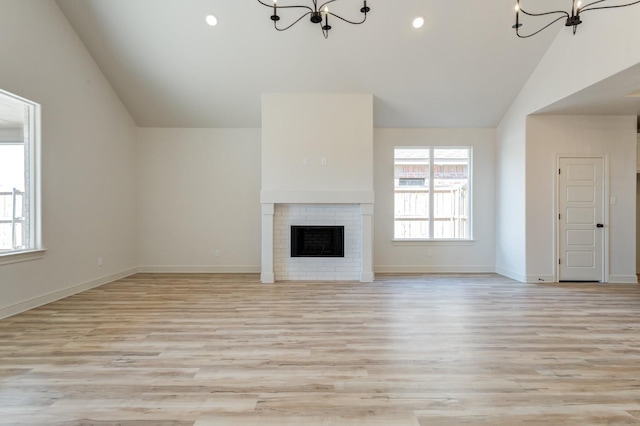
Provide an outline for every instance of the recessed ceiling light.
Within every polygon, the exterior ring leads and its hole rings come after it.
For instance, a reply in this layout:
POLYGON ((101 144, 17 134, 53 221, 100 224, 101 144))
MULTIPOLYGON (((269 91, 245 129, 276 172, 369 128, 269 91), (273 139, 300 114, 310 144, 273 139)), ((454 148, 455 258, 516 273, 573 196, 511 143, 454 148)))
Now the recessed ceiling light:
POLYGON ((206 17, 206 21, 208 25, 212 26, 216 26, 218 22, 217 18, 213 15, 207 15, 206 17))
POLYGON ((412 26, 417 29, 418 29, 424 26, 425 21, 424 17, 420 16, 416 16, 413 20, 412 22, 412 26))

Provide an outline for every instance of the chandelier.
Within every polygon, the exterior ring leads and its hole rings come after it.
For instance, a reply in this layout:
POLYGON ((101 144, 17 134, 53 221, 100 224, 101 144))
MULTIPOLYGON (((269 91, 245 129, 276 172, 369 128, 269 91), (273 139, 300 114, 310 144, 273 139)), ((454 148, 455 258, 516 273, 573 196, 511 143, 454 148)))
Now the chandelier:
POLYGON ((364 15, 361 21, 357 22, 346 19, 330 11, 328 5, 338 0, 329 0, 323 3, 318 6, 318 0, 311 0, 311 5, 292 5, 284 6, 278 5, 278 0, 273 0, 273 4, 268 4, 260 0, 258 2, 267 7, 272 8, 273 13, 270 18, 274 24, 274 28, 279 31, 284 31, 292 27, 304 18, 308 16, 313 24, 319 24, 325 39, 327 38, 332 27, 329 22, 329 16, 333 17, 350 24, 358 25, 365 22, 370 9, 367 5, 367 1, 363 0, 363 6, 359 11, 364 15), (277 12, 282 9, 298 9, 298 12, 302 12, 302 15, 297 18, 284 27, 279 27, 278 24, 281 18, 277 12))
POLYGON ((572 0, 572 6, 570 11, 561 10, 539 13, 531 13, 524 10, 520 5, 520 0, 516 0, 516 4, 515 8, 516 14, 516 23, 512 26, 516 31, 516 35, 521 38, 526 38, 534 36, 558 21, 565 20, 565 26, 573 28, 574 36, 578 28, 576 27, 582 23, 581 17, 581 13, 594 10, 619 8, 629 6, 640 3, 640 0, 635 1, 624 4, 614 5, 601 5, 608 0, 600 0, 594 1, 583 6, 581 1, 572 0), (546 17, 551 20, 537 30, 527 35, 520 34, 519 29, 523 25, 520 22, 520 12, 527 16, 536 17, 546 17))

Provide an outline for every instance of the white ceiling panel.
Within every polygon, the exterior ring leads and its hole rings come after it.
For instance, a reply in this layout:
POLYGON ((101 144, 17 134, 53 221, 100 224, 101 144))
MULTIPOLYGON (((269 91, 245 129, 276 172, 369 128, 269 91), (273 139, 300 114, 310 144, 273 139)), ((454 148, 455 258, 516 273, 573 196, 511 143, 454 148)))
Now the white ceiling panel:
MULTIPOLYGON (((57 0, 60 7, 138 124, 145 127, 261 127, 261 94, 272 92, 371 93, 375 96, 375 127, 495 127, 562 26, 555 27, 529 39, 518 39, 513 32, 513 0, 396 0, 368 0, 371 11, 366 24, 355 26, 335 20, 329 38, 325 41, 318 27, 305 19, 288 31, 276 32, 269 18, 271 11, 254 0, 57 0), (410 24, 416 14, 426 17, 426 26, 416 31, 410 24), (220 22, 215 28, 205 24, 206 14, 214 14, 220 22)), ((358 19, 361 0, 339 0, 331 4, 331 11, 352 19, 358 19)), ((536 5, 558 4, 552 0, 537 0, 536 5)), ((279 0, 279 5, 293 4, 292 0, 279 0)))

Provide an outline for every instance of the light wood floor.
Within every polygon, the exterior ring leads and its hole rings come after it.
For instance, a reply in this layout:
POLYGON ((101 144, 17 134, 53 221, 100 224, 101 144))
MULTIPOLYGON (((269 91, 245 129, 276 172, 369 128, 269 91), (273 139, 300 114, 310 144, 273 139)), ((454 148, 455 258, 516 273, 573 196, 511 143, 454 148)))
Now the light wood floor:
POLYGON ((375 284, 311 282, 293 282, 262 286, 254 275, 161 275, 139 274, 82 294, 0 321, 0 424, 127 425, 393 425, 640 425, 640 286, 596 284, 522 284, 497 276, 379 276, 375 284))

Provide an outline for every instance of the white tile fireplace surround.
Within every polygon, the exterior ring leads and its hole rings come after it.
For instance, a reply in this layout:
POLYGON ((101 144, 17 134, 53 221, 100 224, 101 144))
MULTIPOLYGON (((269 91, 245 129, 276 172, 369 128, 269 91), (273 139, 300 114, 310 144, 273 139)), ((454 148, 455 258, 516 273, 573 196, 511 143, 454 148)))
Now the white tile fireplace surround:
POLYGON ((373 205, 355 203, 262 203, 262 272, 261 279, 263 283, 272 283, 276 281, 330 281, 339 280, 369 282, 373 282, 372 261, 372 227, 373 205), (344 257, 328 257, 324 258, 306 257, 291 257, 291 226, 344 226, 344 257))
POLYGON ((276 280, 360 280, 362 246, 361 248, 361 218, 359 205, 343 204, 276 204, 275 209, 274 220, 273 243, 274 271, 276 280), (291 226, 344 226, 344 257, 291 257, 291 226))

